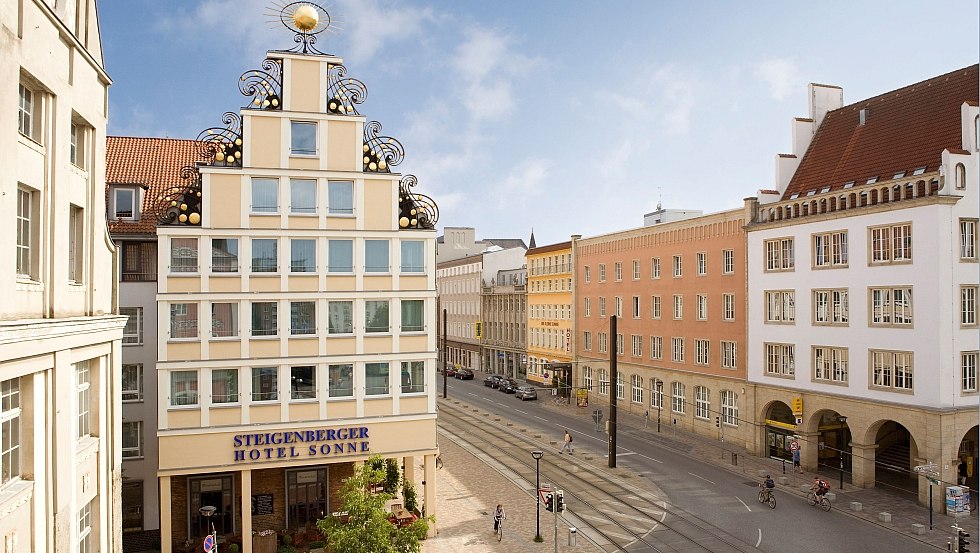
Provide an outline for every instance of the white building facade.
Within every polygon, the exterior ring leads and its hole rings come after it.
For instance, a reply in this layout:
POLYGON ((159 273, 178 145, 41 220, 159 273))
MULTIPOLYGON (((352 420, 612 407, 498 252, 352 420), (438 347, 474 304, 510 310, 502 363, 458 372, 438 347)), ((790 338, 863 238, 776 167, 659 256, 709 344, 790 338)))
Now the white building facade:
POLYGON ((752 223, 748 224, 748 380, 757 384, 757 420, 764 421, 763 454, 782 458, 793 434, 800 437, 806 470, 844 468, 853 484, 869 488, 887 477, 899 486, 918 490, 919 501, 928 502, 928 482, 911 471, 915 466, 936 463, 943 481, 956 484, 960 459, 969 464, 971 486, 976 487, 977 439, 977 222, 978 216, 977 65, 843 107, 840 88, 811 85, 811 118, 794 120, 794 154, 780 156, 777 162, 777 190, 761 190, 752 223))
POLYGON ((0 208, 8 225, 0 240, 4 262, 0 264, 0 445, 0 538, 4 552, 117 551, 121 549, 119 488, 121 479, 119 374, 123 318, 114 314, 114 249, 106 231, 103 183, 107 94, 111 82, 104 69, 95 0, 60 4, 35 0, 0 0, 0 71, 4 76, 0 94, 0 208))

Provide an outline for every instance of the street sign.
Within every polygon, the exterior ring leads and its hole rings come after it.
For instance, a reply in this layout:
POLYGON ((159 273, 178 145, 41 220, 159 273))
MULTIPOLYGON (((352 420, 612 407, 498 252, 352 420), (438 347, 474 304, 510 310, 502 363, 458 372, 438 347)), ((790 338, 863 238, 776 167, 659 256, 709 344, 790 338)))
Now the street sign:
POLYGON ((204 538, 203 545, 203 549, 204 553, 212 553, 215 549, 215 542, 214 535, 208 535, 204 538))
POLYGON ((802 397, 794 397, 792 400, 792 410, 794 415, 801 415, 803 412, 803 401, 802 397))

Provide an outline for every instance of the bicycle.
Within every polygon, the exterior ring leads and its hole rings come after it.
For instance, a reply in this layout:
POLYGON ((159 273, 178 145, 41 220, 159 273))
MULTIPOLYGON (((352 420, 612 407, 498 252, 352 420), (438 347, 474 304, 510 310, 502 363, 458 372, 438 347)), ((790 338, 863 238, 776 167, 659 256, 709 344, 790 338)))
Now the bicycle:
POLYGON ((826 512, 831 511, 831 502, 826 496, 822 495, 818 496, 814 491, 809 491, 806 496, 806 499, 809 505, 812 506, 819 504, 822 509, 826 512))
POLYGON ((569 403, 569 399, 564 397, 558 396, 553 399, 553 404, 556 405, 568 405, 569 403))
POLYGON ((772 489, 766 487, 760 484, 760 488, 758 499, 760 503, 767 503, 771 509, 775 509, 776 504, 776 500, 772 489))
POLYGON ((503 533, 503 519, 501 518, 500 520, 496 521, 497 523, 497 528, 495 531, 498 537, 498 542, 501 541, 503 533))

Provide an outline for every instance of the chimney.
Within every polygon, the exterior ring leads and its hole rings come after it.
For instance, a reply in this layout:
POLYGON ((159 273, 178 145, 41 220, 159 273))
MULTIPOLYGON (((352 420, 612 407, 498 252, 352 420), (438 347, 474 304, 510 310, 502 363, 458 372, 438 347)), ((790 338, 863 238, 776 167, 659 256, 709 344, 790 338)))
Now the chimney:
POLYGON ((860 126, 864 126, 867 120, 868 112, 868 108, 862 108, 859 112, 859 124, 860 126))

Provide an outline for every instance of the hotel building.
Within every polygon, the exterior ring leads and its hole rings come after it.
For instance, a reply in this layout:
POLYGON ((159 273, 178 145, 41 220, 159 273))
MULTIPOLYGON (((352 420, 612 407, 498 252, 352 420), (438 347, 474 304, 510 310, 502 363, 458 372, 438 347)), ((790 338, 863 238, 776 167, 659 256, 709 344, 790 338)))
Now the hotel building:
POLYGON ((573 326, 574 319, 572 286, 574 264, 572 258, 571 241, 532 248, 526 252, 526 262, 528 274, 527 293, 527 358, 527 380, 548 387, 554 385, 555 369, 564 366, 571 366, 573 326))
MULTIPOLYGON (((758 199, 749 199, 752 216, 748 222, 748 376, 758 389, 757 419, 766 423, 766 446, 779 455, 787 426, 801 436, 803 465, 809 470, 843 467, 852 484, 869 488, 884 479, 890 485, 917 491, 921 502, 928 503, 928 481, 911 470, 916 466, 934 464, 940 480, 955 483, 960 459, 966 460, 971 488, 976 489, 977 460, 978 204, 978 68, 977 64, 845 106, 842 88, 810 84, 810 115, 793 122, 793 153, 778 156, 776 190, 761 190, 758 199)), ((944 486, 935 486, 940 505, 944 486)))
POLYGON ((122 330, 126 319, 115 314, 115 250, 106 231, 104 193, 106 108, 110 80, 104 69, 95 1, 57 2, 1 0, 0 5, 0 83, 0 201, 0 211, 8 225, 0 238, 0 360, 0 546, 4 552, 121 551, 120 365, 122 330))
POLYGON ((575 327, 577 335, 573 342, 576 364, 573 373, 574 386, 588 389, 590 401, 608 401, 608 393, 617 393, 619 409, 658 420, 658 428, 665 425, 731 442, 754 450, 753 393, 746 385, 744 292, 746 288, 744 225, 749 213, 744 208, 587 238, 573 238, 571 245, 574 267, 575 327), (611 351, 610 316, 617 315, 616 351, 619 375, 615 392, 610 390, 609 356, 611 351))
POLYGON ((340 508, 338 490, 355 463, 374 455, 397 459, 411 481, 421 460, 426 484, 421 492, 427 514, 436 514, 434 461, 437 453, 435 394, 435 204, 412 190, 416 178, 389 172, 405 154, 397 140, 379 135, 380 123, 367 121, 356 111, 366 92, 362 82, 347 76, 341 58, 318 53, 305 41, 300 52, 271 51, 258 69, 244 73, 239 87, 248 98, 245 108, 224 115, 226 125, 201 132, 204 162, 181 171, 185 182, 157 198, 169 208, 160 216, 156 323, 160 331, 157 365, 160 510, 163 550, 196 543, 213 528, 228 540, 241 540, 243 552, 251 552, 253 531, 303 529, 340 508), (215 507, 209 518, 201 508, 215 507))

